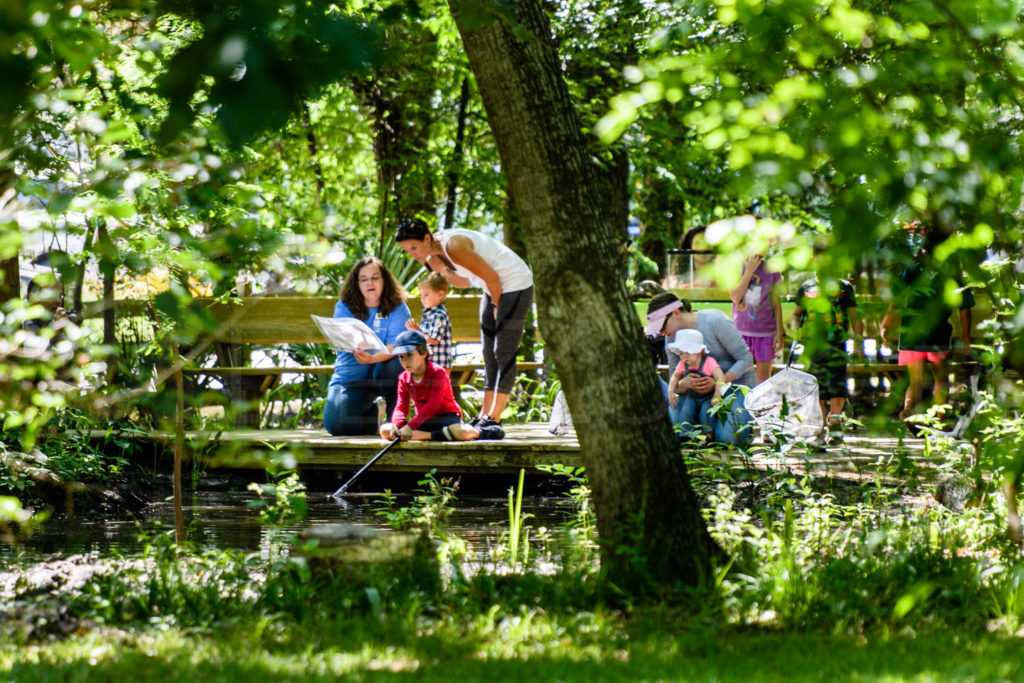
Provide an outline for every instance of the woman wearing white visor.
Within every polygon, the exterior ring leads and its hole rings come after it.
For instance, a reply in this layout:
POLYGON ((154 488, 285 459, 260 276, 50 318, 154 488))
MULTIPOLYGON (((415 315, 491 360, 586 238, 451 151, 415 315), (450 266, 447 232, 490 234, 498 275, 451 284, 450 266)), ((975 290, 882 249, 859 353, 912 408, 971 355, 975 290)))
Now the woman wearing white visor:
MULTIPOLYGON (((670 291, 653 296, 648 306, 647 319, 648 323, 644 330, 647 336, 674 336, 680 329, 696 329, 701 332, 709 355, 715 358, 723 371, 725 380, 732 384, 722 392, 724 406, 716 415, 711 417, 712 441, 731 446, 748 446, 751 439, 751 417, 743 406, 744 393, 739 386, 754 387, 757 382, 755 366, 750 351, 732 320, 724 313, 715 309, 692 311, 689 301, 680 299, 670 291)), ((677 390, 705 393, 714 389, 714 381, 709 377, 690 375, 678 381, 677 390)), ((678 357, 671 349, 667 349, 669 365, 674 368, 678 363, 678 357)), ((674 424, 678 422, 678 410, 669 406, 674 424)), ((663 385, 667 402, 667 385, 663 385)))

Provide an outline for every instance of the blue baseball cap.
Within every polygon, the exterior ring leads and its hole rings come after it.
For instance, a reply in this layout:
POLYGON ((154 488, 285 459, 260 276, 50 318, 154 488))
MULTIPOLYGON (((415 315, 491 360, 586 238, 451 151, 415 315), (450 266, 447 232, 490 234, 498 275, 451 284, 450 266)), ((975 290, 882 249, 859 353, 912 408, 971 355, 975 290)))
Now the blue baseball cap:
POLYGON ((399 355, 411 352, 419 347, 427 345, 427 341, 425 336, 421 332, 413 330, 406 330, 399 334, 395 341, 394 346, 391 352, 394 355, 399 355))

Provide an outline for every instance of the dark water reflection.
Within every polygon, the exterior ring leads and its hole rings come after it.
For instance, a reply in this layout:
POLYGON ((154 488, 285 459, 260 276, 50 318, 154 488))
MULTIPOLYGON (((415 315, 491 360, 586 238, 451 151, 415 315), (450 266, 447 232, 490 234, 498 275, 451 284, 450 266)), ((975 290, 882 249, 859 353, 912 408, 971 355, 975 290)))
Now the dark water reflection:
MULTIPOLYGON (((145 533, 159 529, 174 530, 173 505, 169 500, 154 503, 135 519, 101 519, 55 515, 20 548, 29 558, 91 553, 103 556, 134 553, 143 547, 145 533)), ((236 549, 258 551, 268 532, 258 519, 259 511, 247 505, 257 497, 251 492, 202 491, 186 494, 184 513, 190 540, 201 549, 236 549)), ((490 496, 460 496, 453 503, 448 529, 464 540, 473 552, 483 552, 498 542, 502 532, 508 532, 508 497, 490 496)), ((387 528, 375 511, 381 508, 380 496, 375 494, 347 496, 343 505, 333 501, 324 492, 309 492, 307 519, 289 530, 295 530, 315 524, 342 523, 381 528, 387 528)), ((561 495, 528 496, 522 500, 523 513, 532 515, 525 523, 534 529, 545 527, 553 533, 563 525, 571 511, 568 500, 561 495)), ((0 562, 6 564, 18 556, 20 550, 0 544, 0 562)), ((398 508, 412 503, 412 495, 400 495, 395 502, 398 508)))

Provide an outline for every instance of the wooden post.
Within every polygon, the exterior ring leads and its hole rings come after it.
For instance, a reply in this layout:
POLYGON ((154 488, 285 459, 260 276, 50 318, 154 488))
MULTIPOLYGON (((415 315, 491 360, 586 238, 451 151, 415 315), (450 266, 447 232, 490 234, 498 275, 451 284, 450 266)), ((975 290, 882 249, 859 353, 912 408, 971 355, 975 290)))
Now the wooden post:
POLYGON ((173 469, 173 498, 176 542, 180 544, 185 541, 185 532, 183 514, 183 498, 182 465, 184 442, 184 400, 183 377, 181 366, 178 362, 179 354, 179 345, 175 342, 172 346, 176 369, 174 373, 176 392, 175 438, 173 469))

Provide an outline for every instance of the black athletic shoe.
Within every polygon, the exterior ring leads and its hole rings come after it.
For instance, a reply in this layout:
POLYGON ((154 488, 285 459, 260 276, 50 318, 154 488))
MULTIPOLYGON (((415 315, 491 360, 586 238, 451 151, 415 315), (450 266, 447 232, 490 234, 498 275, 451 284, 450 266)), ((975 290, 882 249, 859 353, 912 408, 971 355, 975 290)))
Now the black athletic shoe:
POLYGON ((479 427, 482 421, 486 414, 479 414, 472 418, 467 424, 473 427, 479 427))
POLYGON ((480 416, 479 422, 475 426, 478 428, 490 426, 496 426, 500 427, 501 423, 495 420, 488 414, 484 414, 480 416))
POLYGON ((478 428, 480 434, 479 437, 480 440, 502 440, 505 435, 504 430, 496 424, 492 424, 488 425, 483 425, 478 428))

